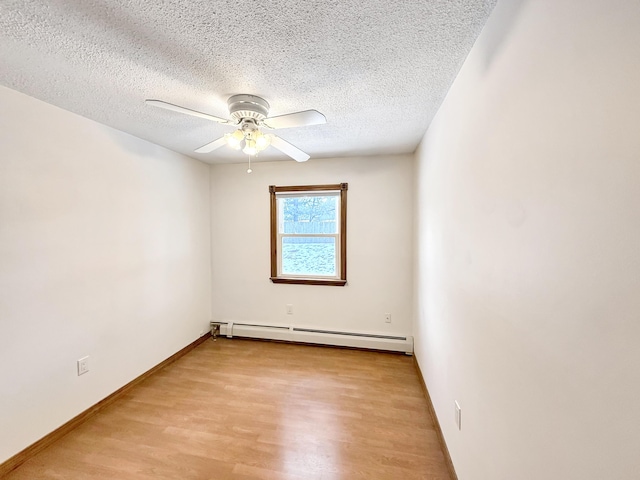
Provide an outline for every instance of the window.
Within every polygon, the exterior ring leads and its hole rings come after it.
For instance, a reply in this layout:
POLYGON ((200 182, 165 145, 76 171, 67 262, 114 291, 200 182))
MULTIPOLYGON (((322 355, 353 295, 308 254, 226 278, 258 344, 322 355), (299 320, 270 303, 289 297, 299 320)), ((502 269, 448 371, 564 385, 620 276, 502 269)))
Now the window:
POLYGON ((344 286, 346 282, 346 233, 347 183, 340 184, 301 186, 270 186, 271 240, 271 281, 276 283, 344 286))

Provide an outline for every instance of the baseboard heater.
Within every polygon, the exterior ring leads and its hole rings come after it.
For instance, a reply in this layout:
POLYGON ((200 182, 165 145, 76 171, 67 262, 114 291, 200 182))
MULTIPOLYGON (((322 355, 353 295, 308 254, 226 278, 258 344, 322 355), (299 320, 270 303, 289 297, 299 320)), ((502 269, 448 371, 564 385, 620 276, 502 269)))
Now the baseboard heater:
POLYGON ((413 336, 398 336, 381 334, 326 330, 304 327, 273 325, 266 325, 226 321, 211 322, 220 326, 220 334, 229 338, 240 337, 276 340, 325 345, 350 347, 388 351, 402 352, 408 354, 413 354, 413 336))

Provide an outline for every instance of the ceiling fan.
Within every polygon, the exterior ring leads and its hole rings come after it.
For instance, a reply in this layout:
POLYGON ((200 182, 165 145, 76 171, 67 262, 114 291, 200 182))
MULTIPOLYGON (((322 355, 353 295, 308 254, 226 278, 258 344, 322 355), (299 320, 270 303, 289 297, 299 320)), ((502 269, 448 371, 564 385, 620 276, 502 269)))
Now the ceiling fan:
POLYGON ((243 152, 250 156, 254 156, 271 145, 295 160, 299 162, 307 161, 310 156, 290 143, 275 135, 262 133, 261 128, 278 129, 323 124, 327 121, 323 114, 315 110, 308 110, 271 117, 268 116, 270 106, 268 102, 260 97, 247 94, 240 94, 229 97, 228 102, 230 119, 225 119, 179 106, 159 100, 147 99, 146 104, 165 109, 213 121, 218 123, 238 126, 235 131, 202 146, 194 151, 198 153, 208 153, 225 145, 243 152))

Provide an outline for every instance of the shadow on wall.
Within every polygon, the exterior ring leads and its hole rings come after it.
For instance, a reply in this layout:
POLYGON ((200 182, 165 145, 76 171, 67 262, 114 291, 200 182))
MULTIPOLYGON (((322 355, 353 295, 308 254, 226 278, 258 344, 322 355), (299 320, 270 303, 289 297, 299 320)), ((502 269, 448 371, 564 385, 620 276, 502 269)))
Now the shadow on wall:
POLYGON ((493 10, 492 16, 489 18, 489 22, 504 26, 500 29, 491 29, 485 32, 484 68, 485 72, 489 70, 494 60, 501 50, 504 45, 508 43, 509 34, 516 22, 518 17, 524 6, 530 0, 508 0, 503 8, 493 10))

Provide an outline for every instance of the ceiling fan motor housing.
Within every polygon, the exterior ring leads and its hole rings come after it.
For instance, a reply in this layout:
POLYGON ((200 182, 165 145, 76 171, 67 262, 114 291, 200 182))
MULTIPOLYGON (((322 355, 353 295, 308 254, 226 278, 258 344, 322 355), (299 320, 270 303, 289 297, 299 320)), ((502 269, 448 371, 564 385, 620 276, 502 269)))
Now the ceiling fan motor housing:
POLYGON ((257 122, 260 122, 266 118, 267 118, 270 106, 267 101, 257 96, 245 94, 235 95, 227 99, 231 118, 240 123, 243 119, 253 119, 257 122))

